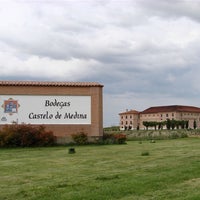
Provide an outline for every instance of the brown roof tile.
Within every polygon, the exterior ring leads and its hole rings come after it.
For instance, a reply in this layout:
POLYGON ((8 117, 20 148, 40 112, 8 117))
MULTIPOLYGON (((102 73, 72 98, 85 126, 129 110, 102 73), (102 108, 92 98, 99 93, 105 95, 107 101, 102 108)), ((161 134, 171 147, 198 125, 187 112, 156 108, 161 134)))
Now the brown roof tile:
POLYGON ((198 113, 196 112, 200 113, 200 108, 198 107, 191 106, 175 105, 170 105, 168 106, 163 106, 151 107, 141 112, 141 114, 155 113, 164 112, 194 112, 198 113))
POLYGON ((119 113, 119 115, 130 114, 139 114, 139 112, 135 110, 131 110, 121 113, 119 113))
POLYGON ((102 87, 104 86, 96 82, 61 82, 45 81, 0 81, 0 86, 49 86, 66 87, 64 86, 73 87, 102 87))

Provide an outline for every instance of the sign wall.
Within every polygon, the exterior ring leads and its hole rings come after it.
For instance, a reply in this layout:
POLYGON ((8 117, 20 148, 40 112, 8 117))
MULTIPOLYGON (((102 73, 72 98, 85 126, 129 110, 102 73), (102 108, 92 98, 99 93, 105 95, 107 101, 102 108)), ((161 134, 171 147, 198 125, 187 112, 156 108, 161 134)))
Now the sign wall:
POLYGON ((91 124, 91 96, 66 96, 34 95, 0 95, 0 124, 10 124, 14 122, 18 123, 37 124, 91 124))

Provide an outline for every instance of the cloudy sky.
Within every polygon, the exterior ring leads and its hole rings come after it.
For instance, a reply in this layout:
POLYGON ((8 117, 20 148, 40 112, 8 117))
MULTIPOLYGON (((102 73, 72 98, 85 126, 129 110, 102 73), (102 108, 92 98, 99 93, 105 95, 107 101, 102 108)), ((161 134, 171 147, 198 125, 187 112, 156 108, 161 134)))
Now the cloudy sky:
POLYGON ((128 109, 134 109, 141 111, 151 106, 166 105, 174 105, 174 104, 200 106, 200 0, 0 0, 0 80, 80 81, 95 81, 104 85, 104 126, 118 125, 119 121, 118 113, 122 112, 128 109))

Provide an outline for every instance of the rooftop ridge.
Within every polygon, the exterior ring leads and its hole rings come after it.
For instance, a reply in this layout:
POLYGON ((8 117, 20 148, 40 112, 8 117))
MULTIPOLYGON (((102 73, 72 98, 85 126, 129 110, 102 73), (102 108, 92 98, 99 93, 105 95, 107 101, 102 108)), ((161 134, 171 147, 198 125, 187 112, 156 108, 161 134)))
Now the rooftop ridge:
POLYGON ((102 85, 97 82, 67 82, 51 81, 0 81, 0 86, 55 86, 62 87, 67 86, 72 87, 76 86, 83 87, 88 87, 92 86, 97 87, 103 87, 103 85, 102 85))
POLYGON ((172 112, 176 111, 183 112, 200 112, 200 108, 198 107, 193 106, 179 105, 168 105, 166 106, 156 106, 148 108, 141 112, 141 114, 150 113, 165 112, 172 112))
POLYGON ((181 105, 168 105, 164 106, 156 106, 150 107, 146 109, 143 111, 132 110, 128 110, 124 112, 119 113, 119 115, 130 114, 147 114, 163 112, 193 112, 200 113, 200 107, 191 106, 181 105))
POLYGON ((136 110, 130 110, 120 113, 119 114, 119 115, 128 114, 139 114, 140 112, 136 110))

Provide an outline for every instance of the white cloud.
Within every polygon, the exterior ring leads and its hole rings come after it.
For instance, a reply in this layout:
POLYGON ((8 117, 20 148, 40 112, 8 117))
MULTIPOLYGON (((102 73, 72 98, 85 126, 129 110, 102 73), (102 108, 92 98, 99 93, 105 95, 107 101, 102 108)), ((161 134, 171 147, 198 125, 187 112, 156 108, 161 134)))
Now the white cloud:
POLYGON ((137 2, 141 7, 143 9, 146 11, 145 14, 154 15, 162 17, 169 18, 167 19, 174 18, 187 17, 192 19, 193 20, 199 21, 200 19, 200 15, 199 11, 200 7, 200 1, 198 0, 192 0, 194 1, 188 0, 169 0, 165 1, 151 0, 146 1, 144 0, 138 0, 137 2))
POLYGON ((200 90, 198 82, 199 66, 200 61, 199 57, 200 43, 199 37, 200 33, 200 16, 199 12, 200 0, 192 1, 184 0, 180 1, 128 0, 72 0, 33 0, 29 1, 21 0, 1 0, 0 15, 0 69, 1 79, 17 79, 77 81, 98 81, 105 85, 104 89, 105 107, 104 111, 107 123, 115 123, 118 118, 118 113, 127 108, 141 109, 157 104, 197 104, 198 93, 200 90))

